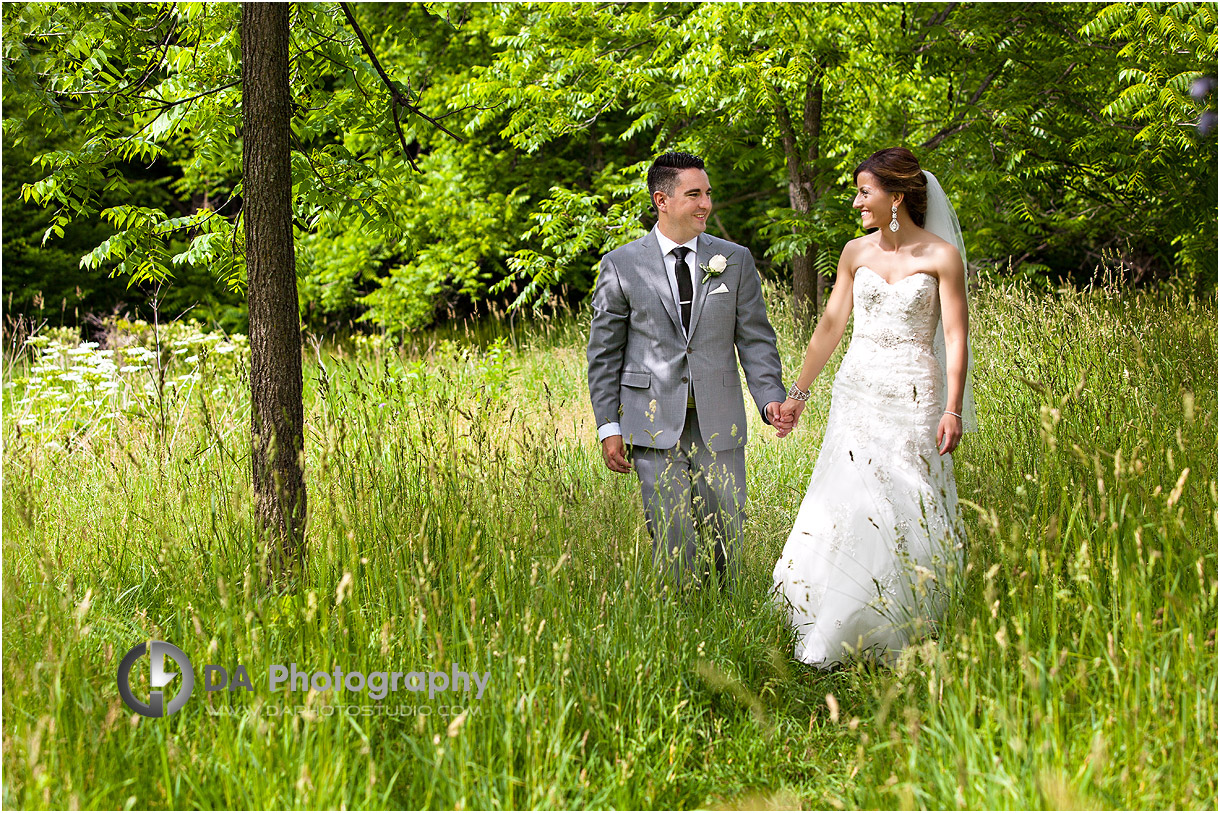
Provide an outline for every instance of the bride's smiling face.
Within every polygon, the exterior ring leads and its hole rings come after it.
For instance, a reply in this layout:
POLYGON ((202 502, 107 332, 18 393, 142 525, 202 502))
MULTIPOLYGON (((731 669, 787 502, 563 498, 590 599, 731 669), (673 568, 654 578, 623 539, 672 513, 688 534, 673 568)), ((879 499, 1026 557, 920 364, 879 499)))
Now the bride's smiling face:
POLYGON ((876 177, 868 171, 861 171, 856 179, 858 191, 852 203, 852 207, 861 213, 862 226, 866 229, 879 228, 890 220, 893 196, 884 191, 876 177))

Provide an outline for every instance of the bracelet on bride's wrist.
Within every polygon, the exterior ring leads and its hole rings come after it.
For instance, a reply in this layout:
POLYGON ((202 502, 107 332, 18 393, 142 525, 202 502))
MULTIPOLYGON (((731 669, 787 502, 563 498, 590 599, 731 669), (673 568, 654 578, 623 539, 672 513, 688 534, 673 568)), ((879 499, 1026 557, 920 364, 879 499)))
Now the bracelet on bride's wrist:
POLYGON ((962 418, 961 414, 949 410, 945 410, 945 414, 949 414, 959 418, 960 419, 962 418))
POLYGON ((809 399, 811 391, 809 390, 801 390, 794 382, 787 394, 789 398, 803 402, 809 399))

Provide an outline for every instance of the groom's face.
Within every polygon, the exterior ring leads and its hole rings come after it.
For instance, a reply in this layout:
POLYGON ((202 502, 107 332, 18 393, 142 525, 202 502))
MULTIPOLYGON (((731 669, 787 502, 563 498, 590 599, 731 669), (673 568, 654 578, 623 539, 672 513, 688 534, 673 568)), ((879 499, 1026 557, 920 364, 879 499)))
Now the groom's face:
POLYGON ((699 169, 691 168, 682 171, 678 176, 672 196, 658 190, 656 197, 659 224, 666 237, 678 243, 684 243, 705 231, 707 219, 712 212, 711 186, 706 171, 699 169))

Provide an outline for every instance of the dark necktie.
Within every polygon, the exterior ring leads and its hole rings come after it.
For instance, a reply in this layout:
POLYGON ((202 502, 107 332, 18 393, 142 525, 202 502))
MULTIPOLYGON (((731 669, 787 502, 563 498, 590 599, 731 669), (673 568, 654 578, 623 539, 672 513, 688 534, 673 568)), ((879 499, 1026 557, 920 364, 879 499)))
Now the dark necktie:
POLYGON ((683 328, 689 330, 693 292, 690 270, 684 258, 691 250, 683 246, 678 246, 670 252, 676 257, 675 272, 677 283, 683 328))

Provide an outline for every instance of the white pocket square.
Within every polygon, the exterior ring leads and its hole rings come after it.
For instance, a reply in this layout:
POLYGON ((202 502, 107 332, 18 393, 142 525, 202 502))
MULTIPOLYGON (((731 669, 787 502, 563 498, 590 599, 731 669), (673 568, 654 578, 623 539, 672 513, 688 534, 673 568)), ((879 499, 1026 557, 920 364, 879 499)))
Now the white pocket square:
POLYGON ((726 284, 722 282, 719 287, 709 293, 709 296, 712 295, 724 293, 728 293, 729 291, 726 284))

